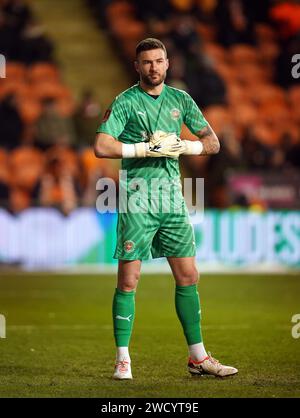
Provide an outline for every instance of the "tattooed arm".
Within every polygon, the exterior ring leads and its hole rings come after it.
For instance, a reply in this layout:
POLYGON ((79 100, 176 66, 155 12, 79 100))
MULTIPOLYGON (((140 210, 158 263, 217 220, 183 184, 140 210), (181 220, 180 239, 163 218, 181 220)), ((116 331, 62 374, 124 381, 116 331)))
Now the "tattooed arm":
POLYGON ((200 140, 203 146, 203 151, 202 149, 201 155, 209 155, 216 154, 219 152, 220 148, 220 144, 216 134, 215 133, 209 124, 208 126, 204 128, 198 132, 196 134, 200 140))
POLYGON ((210 155, 217 154, 220 149, 220 144, 218 139, 215 133, 208 124, 206 127, 196 133, 200 141, 183 140, 179 140, 181 141, 176 144, 171 146, 173 153, 177 153, 176 157, 182 154, 187 155, 210 155))

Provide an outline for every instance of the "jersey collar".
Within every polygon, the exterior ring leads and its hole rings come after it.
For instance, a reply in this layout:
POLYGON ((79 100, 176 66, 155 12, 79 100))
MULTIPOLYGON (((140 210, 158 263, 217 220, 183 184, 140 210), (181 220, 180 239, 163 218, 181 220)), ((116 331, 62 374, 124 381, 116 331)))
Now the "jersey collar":
POLYGON ((166 88, 165 84, 164 83, 163 88, 161 94, 155 99, 152 97, 141 88, 140 83, 139 81, 138 83, 138 87, 139 89, 147 99, 153 102, 157 102, 156 103, 160 102, 165 94, 166 88))

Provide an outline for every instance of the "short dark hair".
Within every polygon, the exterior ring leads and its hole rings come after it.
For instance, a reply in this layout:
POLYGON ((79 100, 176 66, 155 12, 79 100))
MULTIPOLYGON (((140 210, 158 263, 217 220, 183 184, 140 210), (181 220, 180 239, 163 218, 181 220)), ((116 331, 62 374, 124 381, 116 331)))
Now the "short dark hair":
POLYGON ((141 52, 156 49, 161 49, 165 52, 166 58, 167 56, 167 51, 165 45, 159 40, 155 38, 147 38, 138 43, 138 44, 136 47, 136 58, 138 57, 141 52))

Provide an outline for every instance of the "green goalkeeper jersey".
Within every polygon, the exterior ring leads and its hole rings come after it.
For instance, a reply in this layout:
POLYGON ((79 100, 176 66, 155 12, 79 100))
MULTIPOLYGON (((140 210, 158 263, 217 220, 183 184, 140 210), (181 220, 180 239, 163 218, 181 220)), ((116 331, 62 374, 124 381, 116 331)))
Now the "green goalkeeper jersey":
MULTIPOLYGON (((105 133, 110 135, 123 143, 132 144, 144 141, 148 141, 150 135, 159 130, 170 133, 176 133, 179 137, 183 123, 195 134, 200 130, 207 126, 208 124, 199 108, 189 94, 181 90, 165 85, 160 95, 156 99, 143 90, 138 83, 117 96, 106 113, 101 124, 97 130, 97 133, 105 133)), ((122 169, 127 171, 127 179, 140 177, 149 180, 153 178, 180 178, 178 159, 164 157, 154 158, 132 158, 122 159, 122 169)))

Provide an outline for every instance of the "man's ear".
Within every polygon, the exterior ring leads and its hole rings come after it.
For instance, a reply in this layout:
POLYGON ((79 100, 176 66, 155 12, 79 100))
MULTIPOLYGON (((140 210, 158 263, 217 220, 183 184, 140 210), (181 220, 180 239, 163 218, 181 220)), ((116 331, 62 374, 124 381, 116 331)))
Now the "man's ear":
POLYGON ((169 59, 166 59, 166 68, 168 71, 169 65, 169 59))
POLYGON ((140 73, 139 68, 138 61, 135 60, 134 63, 135 70, 139 73, 140 73))

